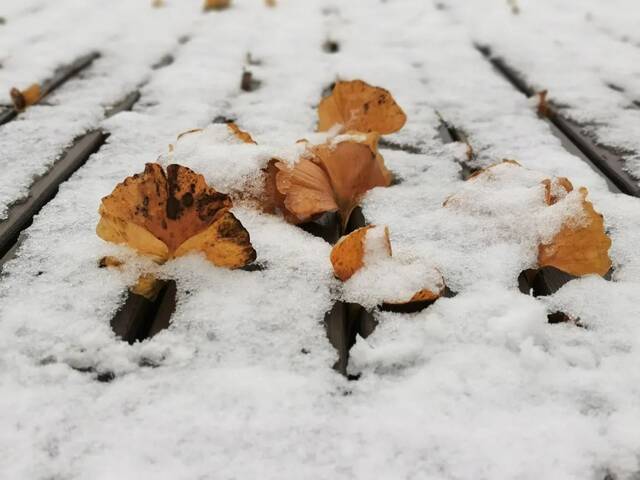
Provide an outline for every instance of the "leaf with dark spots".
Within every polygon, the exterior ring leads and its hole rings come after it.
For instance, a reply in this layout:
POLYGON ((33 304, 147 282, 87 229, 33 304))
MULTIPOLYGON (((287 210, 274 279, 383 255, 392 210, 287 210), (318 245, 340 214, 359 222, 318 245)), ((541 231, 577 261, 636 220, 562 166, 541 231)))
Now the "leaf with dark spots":
POLYGON ((126 244, 141 253, 152 256, 156 261, 161 262, 194 251, 202 251, 210 261, 217 265, 232 268, 242 267, 256 258, 250 242, 249 234, 229 210, 232 204, 228 196, 208 186, 202 176, 185 167, 178 165, 168 165, 166 176, 160 164, 147 164, 143 174, 130 177, 116 187, 111 195, 103 198, 100 210, 101 218, 97 228, 98 235, 105 240, 116 243, 126 244))

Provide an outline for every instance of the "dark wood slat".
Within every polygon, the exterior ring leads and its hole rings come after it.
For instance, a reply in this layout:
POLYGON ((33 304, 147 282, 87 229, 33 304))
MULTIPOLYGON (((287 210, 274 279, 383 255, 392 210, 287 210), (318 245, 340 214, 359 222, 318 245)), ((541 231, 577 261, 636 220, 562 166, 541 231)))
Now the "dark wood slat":
MULTIPOLYGON (((600 172, 604 176, 608 179, 622 192, 633 196, 640 197, 640 189, 639 180, 631 176, 624 168, 624 160, 612 150, 598 144, 583 132, 582 128, 575 122, 563 116, 555 105, 549 103, 547 111, 548 118, 563 135, 579 149, 600 172)), ((536 94, 534 89, 530 87, 520 74, 512 68, 501 58, 494 56, 489 48, 485 46, 477 46, 478 49, 507 80, 519 91, 529 97, 536 94)))
POLYGON ((166 284, 160 293, 158 306, 149 330, 146 334, 147 339, 152 337, 162 330, 169 327, 171 316, 175 310, 176 304, 176 297, 177 289, 176 282, 172 280, 166 282, 166 284))
MULTIPOLYGON (((108 136, 104 131, 96 130, 87 133, 78 138, 73 144, 48 172, 36 180, 31 187, 27 198, 12 205, 9 209, 7 219, 0 223, 0 268, 12 257, 20 234, 32 223, 33 218, 47 202, 51 200, 57 192, 60 185, 65 181, 86 162, 88 158, 100 148, 108 136)), ((118 112, 131 109, 139 95, 130 95, 109 110, 108 114, 113 115, 118 112)))
POLYGON ((53 198, 57 192, 59 185, 70 177, 80 166, 84 164, 91 154, 97 151, 104 142, 107 135, 101 131, 94 131, 81 136, 61 159, 56 162, 55 166, 33 184, 30 190, 29 196, 25 201, 13 205, 9 210, 8 218, 0 224, 0 267, 6 262, 5 255, 16 242, 20 233, 31 224, 33 218, 47 202, 53 198))
POLYGON ((123 340, 131 344, 151 337, 169 326, 171 316, 175 309, 176 303, 176 283, 172 280, 160 280, 162 285, 155 299, 151 300, 140 295, 129 292, 126 301, 111 320, 111 327, 115 334, 123 340))

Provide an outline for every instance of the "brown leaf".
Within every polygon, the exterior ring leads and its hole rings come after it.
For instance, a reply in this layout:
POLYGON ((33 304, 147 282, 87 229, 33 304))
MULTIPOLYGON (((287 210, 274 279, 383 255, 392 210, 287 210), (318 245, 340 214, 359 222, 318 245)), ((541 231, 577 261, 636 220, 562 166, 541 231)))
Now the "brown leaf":
POLYGON ((36 83, 32 85, 26 89, 22 91, 16 88, 12 88, 10 91, 10 95, 12 99, 13 104, 16 111, 23 111, 27 107, 37 103, 41 98, 42 94, 40 85, 36 83))
POLYGON ((605 275, 611 267, 611 261, 608 254, 611 242, 605 231, 603 217, 594 210, 592 203, 586 200, 588 190, 583 187, 578 190, 582 198, 583 222, 570 221, 565 223, 549 244, 539 246, 538 255, 538 263, 540 267, 552 266, 572 275, 579 276, 591 274, 605 275))
POLYGON ((204 3, 203 7, 204 11, 213 10, 220 10, 228 8, 230 6, 231 0, 205 0, 204 3))
MULTIPOLYGON (((383 231, 375 229, 375 225, 370 225, 358 229, 340 239, 333 248, 330 256, 335 276, 345 283, 368 262, 368 266, 374 270, 368 270, 367 275, 373 275, 373 277, 365 278, 367 287, 371 288, 369 281, 384 277, 386 273, 381 276, 381 272, 386 272, 389 266, 397 272, 402 272, 407 258, 400 258, 392 257, 392 249, 390 241, 388 227, 385 226, 383 231), (372 237, 372 232, 376 232, 372 237)), ((437 269, 430 267, 431 271, 425 277, 434 276, 429 283, 437 286, 437 291, 425 288, 403 298, 386 298, 381 296, 378 300, 381 304, 390 305, 406 305, 416 302, 435 301, 444 293, 445 284, 440 273, 437 269)), ((428 281, 427 278, 420 277, 419 281, 428 281)))
POLYGON ((360 80, 340 81, 336 83, 331 94, 321 100, 318 109, 318 131, 327 131, 337 124, 342 124, 342 132, 353 131, 366 132, 364 133, 375 132, 382 134, 388 134, 400 130, 406 122, 406 116, 388 91, 379 87, 374 87, 360 80))
MULTIPOLYGON (((560 230, 548 244, 538 244, 538 267, 552 266, 572 275, 579 276, 590 274, 605 275, 611 267, 611 260, 607 254, 612 242, 605 232, 603 217, 595 211, 591 202, 586 201, 587 189, 583 187, 579 189, 582 201, 582 212, 579 218, 572 217, 565 221, 560 230)), ((551 206, 556 204, 565 198, 573 189, 571 182, 565 177, 544 178, 541 182, 544 188, 544 201, 546 205, 551 206)), ((472 181, 482 178, 492 178, 493 174, 492 169, 499 165, 509 164, 521 168, 520 164, 513 160, 505 160, 500 163, 486 168, 474 174, 467 180, 472 181)), ((460 200, 456 195, 452 195, 445 200, 443 206, 450 206, 460 200)))
POLYGON ((246 265, 255 259, 255 252, 251 246, 247 232, 229 210, 232 205, 229 197, 208 186, 202 176, 185 167, 173 164, 168 166, 166 175, 160 164, 146 164, 144 172, 128 178, 114 189, 111 195, 103 198, 100 210, 101 218, 97 228, 98 235, 106 241, 126 244, 143 254, 149 255, 157 261, 162 262, 194 250, 201 250, 215 265, 235 268, 246 265))
POLYGON ((309 147, 305 157, 301 158, 292 168, 280 162, 274 164, 279 171, 276 174, 276 190, 285 197, 283 203, 286 210, 296 219, 295 224, 307 221, 322 213, 338 211, 344 229, 352 211, 358 204, 363 194, 377 186, 388 186, 391 182, 391 175, 384 166, 384 161, 375 148, 375 140, 370 136, 363 136, 360 142, 352 139, 340 141, 336 143, 327 143, 309 147))
MULTIPOLYGON (((343 237, 336 243, 331 252, 330 257, 333 267, 335 276, 341 280, 346 281, 364 265, 365 241, 367 233, 370 229, 376 226, 370 225, 358 229, 343 237)), ((386 247, 388 256, 392 255, 391 247, 388 228, 385 226, 385 231, 386 247)))

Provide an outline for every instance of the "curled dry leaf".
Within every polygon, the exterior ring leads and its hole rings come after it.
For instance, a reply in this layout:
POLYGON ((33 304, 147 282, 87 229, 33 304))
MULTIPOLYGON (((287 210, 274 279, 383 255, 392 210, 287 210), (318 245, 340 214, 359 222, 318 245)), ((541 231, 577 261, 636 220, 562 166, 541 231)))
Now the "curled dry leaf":
POLYGON ((16 111, 22 111, 27 107, 37 103, 42 96, 41 86, 37 83, 32 85, 26 89, 21 91, 17 88, 13 88, 10 90, 10 94, 14 107, 16 111))
POLYGON ((231 268, 239 268, 255 260, 256 254, 250 242, 249 234, 229 210, 232 205, 229 197, 208 186, 202 176, 185 167, 173 164, 168 166, 166 175, 160 164, 146 164, 144 173, 129 177, 115 188, 111 195, 103 198, 100 210, 101 219, 97 227, 97 234, 106 241, 124 244, 160 262, 195 251, 201 251, 214 265, 231 268))
POLYGON ((331 94, 323 98, 318 107, 318 131, 327 131, 337 124, 342 125, 341 132, 354 131, 369 133, 374 132, 381 134, 388 134, 400 130, 406 122, 406 116, 388 91, 382 88, 372 86, 361 80, 337 81, 331 94))
POLYGON ((293 167, 278 161, 272 162, 267 168, 266 184, 267 194, 271 193, 266 205, 275 205, 285 212, 285 217, 294 224, 308 221, 325 212, 338 212, 343 228, 345 228, 352 211, 358 204, 363 194, 377 186, 388 186, 391 182, 391 175, 384 165, 384 161, 377 151, 377 135, 371 134, 308 147, 305 153, 293 167))
POLYGON ((373 293, 377 304, 400 305, 437 300, 444 293, 445 284, 438 270, 414 259, 392 257, 392 251, 388 228, 370 225, 356 230, 343 238, 333 247, 330 257, 335 275, 353 290, 357 292, 364 287, 366 291, 363 298, 373 293), (403 282, 419 289, 399 294, 396 287, 403 282), (353 276, 359 272, 366 275, 362 278, 353 276), (404 274, 415 277, 407 281, 404 274), (429 288, 419 288, 427 284, 429 288), (391 277, 398 277, 396 282, 391 277))
POLYGON ((582 200, 582 218, 578 221, 568 221, 548 244, 540 245, 538 252, 538 263, 540 267, 552 266, 572 275, 577 276, 592 274, 605 275, 611 267, 611 262, 608 252, 612 242, 605 231, 603 216, 595 211, 591 202, 586 200, 588 192, 584 186, 578 190, 582 200))
POLYGON ((220 10, 228 8, 230 6, 231 0, 205 0, 204 3, 203 7, 204 11, 213 10, 220 10))

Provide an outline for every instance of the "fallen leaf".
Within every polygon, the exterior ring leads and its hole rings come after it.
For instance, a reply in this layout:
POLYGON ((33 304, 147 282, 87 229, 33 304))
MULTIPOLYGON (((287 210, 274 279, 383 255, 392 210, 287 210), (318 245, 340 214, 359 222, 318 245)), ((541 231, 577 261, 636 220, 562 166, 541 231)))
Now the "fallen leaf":
MULTIPOLYGON (((292 215, 296 223, 306 222, 323 213, 337 211, 344 229, 353 210, 358 204, 363 194, 377 186, 388 186, 391 182, 391 176, 384 164, 382 157, 378 154, 373 137, 363 135, 358 142, 352 139, 333 141, 309 147, 304 155, 292 168, 280 161, 274 164, 276 169, 275 184, 277 192, 284 198, 282 202, 284 209, 292 215)), ((277 203, 278 199, 271 198, 277 203)))
MULTIPOLYGON (((578 190, 581 198, 580 212, 566 219, 550 242, 538 245, 538 253, 537 268, 552 266, 574 276, 581 276, 589 274, 605 275, 611 267, 611 260, 607 254, 612 242, 605 232, 603 217, 594 210, 592 203, 585 200, 588 192, 584 187, 578 190)), ((543 185, 544 205, 551 207, 560 203, 574 190, 572 183, 566 177, 541 178, 543 174, 537 176, 531 175, 527 181, 539 182, 543 185)), ((467 180, 471 182, 480 181, 495 182, 504 177, 497 175, 494 169, 498 167, 511 166, 515 168, 523 168, 516 160, 504 160, 503 162, 490 166, 477 172, 467 180)), ((466 201, 465 197, 455 194, 448 197, 442 205, 446 207, 458 207, 466 201)), ((545 219, 545 209, 540 212, 545 219)))
POLYGON ((583 218, 579 221, 569 221, 565 223, 549 244, 539 245, 538 256, 539 267, 552 266, 572 275, 579 276, 591 274, 605 275, 611 267, 611 262, 608 253, 612 240, 607 236, 604 226, 603 216, 595 211, 591 202, 585 200, 588 192, 583 186, 579 191, 582 201, 583 218))
POLYGON ((420 302, 434 301, 444 294, 445 284, 440 271, 423 260, 401 254, 397 257, 393 257, 388 228, 371 225, 361 228, 341 238, 333 248, 330 256, 335 276, 344 282, 348 282, 345 286, 350 295, 355 296, 347 301, 359 301, 372 306, 371 297, 377 305, 407 305, 420 302), (417 288, 428 284, 430 288, 421 288, 411 293, 411 289, 400 296, 396 285, 403 283, 402 292, 409 284, 417 288))
POLYGON ((213 10, 220 10, 228 8, 230 6, 231 0, 206 0, 204 1, 204 5, 203 7, 204 11, 213 10))
POLYGON ((400 130, 406 122, 406 116, 388 91, 382 88, 372 86, 361 80, 337 81, 331 94, 323 98, 318 107, 318 131, 327 131, 337 124, 341 124, 341 132, 354 131, 369 133, 374 132, 381 134, 388 134, 400 130))
POLYGON ((166 174, 159 164, 148 163, 143 173, 129 177, 115 188, 111 195, 103 198, 100 208, 101 219, 97 227, 97 234, 106 241, 127 245, 141 253, 150 256, 159 263, 192 251, 202 251, 209 260, 216 265, 231 268, 239 268, 253 261, 256 255, 250 243, 249 234, 229 210, 232 204, 228 196, 208 186, 202 176, 185 167, 174 164, 168 166, 166 174))
MULTIPOLYGON (((367 232, 376 226, 370 225, 358 229, 341 238, 332 249, 330 256, 335 276, 341 280, 346 281, 364 265, 365 247, 367 232)), ((388 228, 386 226, 384 230, 386 252, 387 256, 391 256, 392 254, 388 228)))
POLYGON ((29 106, 37 103, 40 99, 42 95, 40 84, 32 84, 32 85, 26 89, 22 91, 16 88, 12 88, 10 91, 10 94, 14 107, 16 111, 22 111, 29 106))

